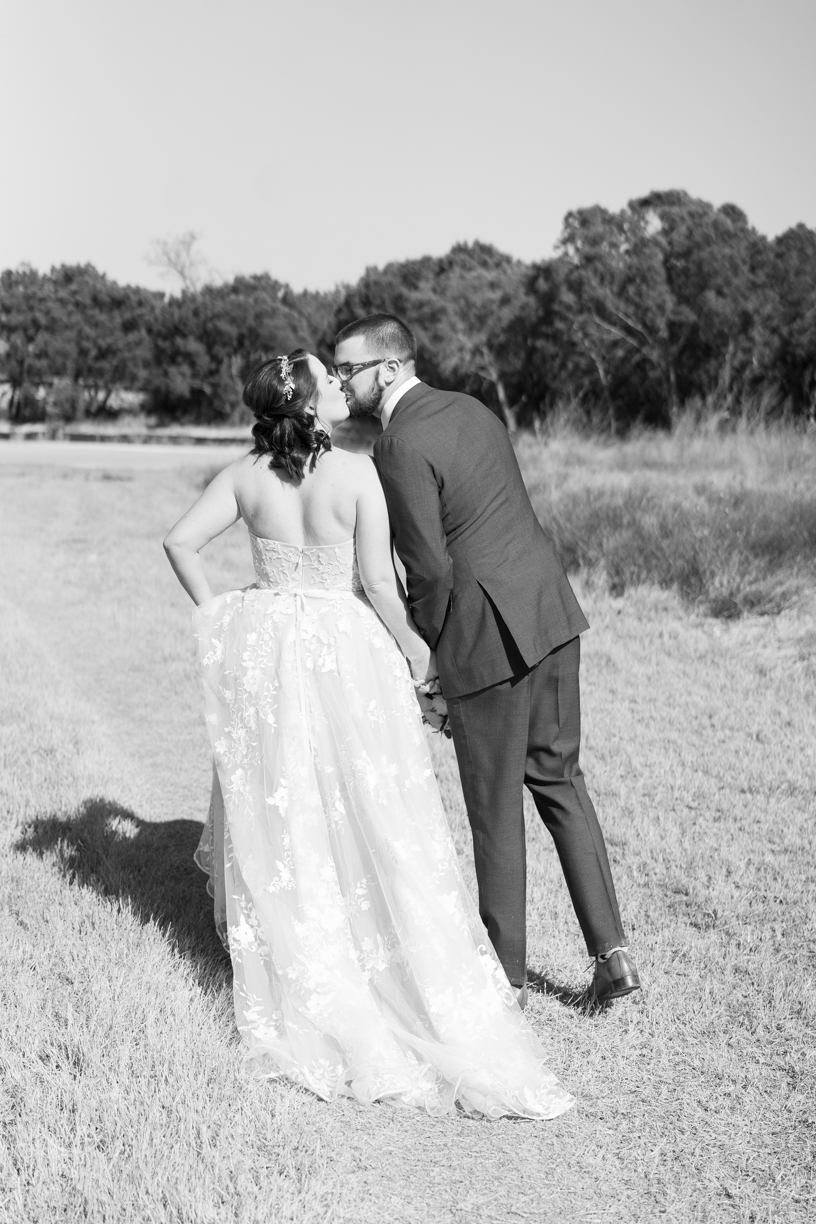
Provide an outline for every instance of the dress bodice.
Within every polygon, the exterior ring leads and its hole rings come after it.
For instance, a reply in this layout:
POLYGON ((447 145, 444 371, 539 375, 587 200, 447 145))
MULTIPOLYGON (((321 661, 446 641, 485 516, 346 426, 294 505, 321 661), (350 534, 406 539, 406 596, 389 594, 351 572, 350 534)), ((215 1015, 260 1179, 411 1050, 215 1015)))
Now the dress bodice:
POLYGON ((249 532, 256 578, 260 587, 273 590, 302 592, 325 590, 359 593, 363 590, 357 565, 354 539, 334 545, 300 546, 257 536, 249 532))

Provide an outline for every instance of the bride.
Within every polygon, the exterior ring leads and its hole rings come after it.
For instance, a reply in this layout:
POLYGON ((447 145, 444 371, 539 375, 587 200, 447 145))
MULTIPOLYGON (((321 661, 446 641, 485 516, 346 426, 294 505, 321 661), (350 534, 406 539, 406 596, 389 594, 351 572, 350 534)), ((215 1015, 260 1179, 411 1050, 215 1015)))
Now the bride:
POLYGON ((433 658, 414 625, 394 569, 385 501, 372 460, 331 448, 330 429, 349 414, 340 384, 313 355, 297 350, 259 365, 247 382, 243 397, 257 418, 254 450, 221 472, 165 538, 165 550, 180 581, 197 606, 192 617, 204 686, 206 720, 215 761, 214 799, 195 861, 209 873, 217 924, 233 961, 235 1016, 251 1075, 286 1077, 329 1100, 341 1095, 424 1108, 434 1116, 458 1108, 474 1116, 553 1118, 574 1103, 545 1064, 544 1052, 517 1003, 462 878, 429 757, 414 685, 433 675, 433 658), (245 589, 212 596, 199 551, 241 517, 247 525, 257 581, 245 589))

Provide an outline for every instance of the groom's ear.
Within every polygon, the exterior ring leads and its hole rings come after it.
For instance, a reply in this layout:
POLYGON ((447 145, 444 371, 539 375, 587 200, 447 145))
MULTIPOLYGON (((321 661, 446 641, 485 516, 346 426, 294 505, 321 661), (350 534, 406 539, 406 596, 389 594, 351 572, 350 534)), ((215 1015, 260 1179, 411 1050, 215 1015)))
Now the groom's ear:
POLYGON ((397 358, 389 358, 384 360, 382 367, 384 381, 386 385, 390 385, 399 374, 402 362, 397 358))

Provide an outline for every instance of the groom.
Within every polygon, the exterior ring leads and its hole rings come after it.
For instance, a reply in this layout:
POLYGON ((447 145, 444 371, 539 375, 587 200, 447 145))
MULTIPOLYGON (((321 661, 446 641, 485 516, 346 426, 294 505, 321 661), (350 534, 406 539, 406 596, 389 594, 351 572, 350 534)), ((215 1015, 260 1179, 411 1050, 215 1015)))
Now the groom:
POLYGON ((415 622, 436 657, 472 831, 481 918, 522 1007, 526 1001, 526 856, 522 806, 523 784, 529 788, 541 817, 554 839, 572 902, 595 967, 591 993, 600 1002, 640 988, 637 971, 629 959, 603 836, 580 769, 579 634, 588 627, 563 570, 532 509, 506 429, 499 418, 473 397, 432 389, 415 376, 416 338, 395 315, 374 314, 351 323, 336 336, 335 372, 342 382, 351 416, 380 416, 383 428, 373 453, 388 504, 396 550, 406 569, 408 599, 415 622))

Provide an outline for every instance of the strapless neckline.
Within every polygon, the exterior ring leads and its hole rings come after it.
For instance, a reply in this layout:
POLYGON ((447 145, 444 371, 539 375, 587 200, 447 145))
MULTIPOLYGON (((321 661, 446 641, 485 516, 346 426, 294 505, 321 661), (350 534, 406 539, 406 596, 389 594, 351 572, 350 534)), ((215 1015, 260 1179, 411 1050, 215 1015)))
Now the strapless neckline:
POLYGON ((322 549, 342 548, 354 543, 354 537, 332 544, 301 545, 288 542, 269 537, 260 536, 248 529, 249 535, 254 539, 264 543, 276 544, 282 547, 294 548, 303 551, 322 549))

